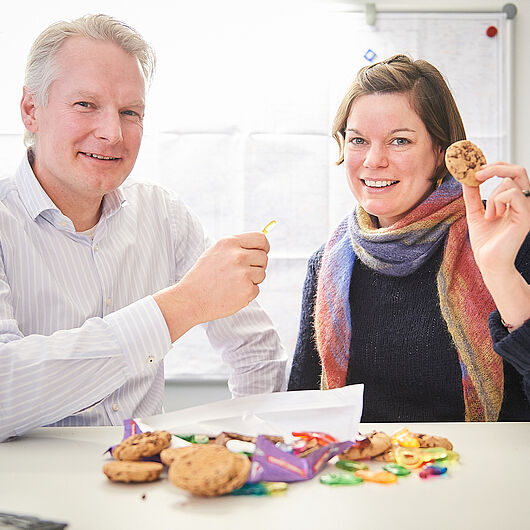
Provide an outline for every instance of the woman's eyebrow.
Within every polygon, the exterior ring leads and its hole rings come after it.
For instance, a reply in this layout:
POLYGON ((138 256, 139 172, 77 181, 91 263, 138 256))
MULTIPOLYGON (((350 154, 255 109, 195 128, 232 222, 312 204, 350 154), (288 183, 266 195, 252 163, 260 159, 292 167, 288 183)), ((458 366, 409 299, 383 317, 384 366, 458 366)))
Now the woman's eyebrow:
MULTIPOLYGON (((389 134, 394 134, 400 132, 411 132, 415 134, 416 130, 404 127, 403 128, 399 128, 389 131, 389 134)), ((362 133, 356 129, 352 128, 347 128, 344 130, 351 132, 362 135, 362 133)))

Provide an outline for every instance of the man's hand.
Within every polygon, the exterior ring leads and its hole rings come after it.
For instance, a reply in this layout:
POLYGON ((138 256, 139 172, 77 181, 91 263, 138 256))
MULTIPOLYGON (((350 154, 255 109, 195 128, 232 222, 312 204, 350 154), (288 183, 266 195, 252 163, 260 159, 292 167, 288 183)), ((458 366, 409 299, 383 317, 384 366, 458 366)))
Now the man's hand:
POLYGON ((177 284, 154 295, 154 299, 158 304, 165 318, 173 342, 192 327, 200 323, 232 315, 250 303, 259 293, 259 285, 265 278, 265 271, 267 264, 267 254, 270 248, 267 238, 260 232, 250 232, 222 239, 202 254, 195 264, 177 284))

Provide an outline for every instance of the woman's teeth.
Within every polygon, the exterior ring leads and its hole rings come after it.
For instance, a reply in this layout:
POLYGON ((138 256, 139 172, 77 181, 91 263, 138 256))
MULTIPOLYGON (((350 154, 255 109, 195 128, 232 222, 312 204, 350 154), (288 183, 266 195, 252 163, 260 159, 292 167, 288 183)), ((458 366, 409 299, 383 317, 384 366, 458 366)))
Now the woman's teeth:
POLYGON ((389 186, 399 181, 378 181, 364 180, 365 185, 369 187, 377 187, 377 188, 389 186))

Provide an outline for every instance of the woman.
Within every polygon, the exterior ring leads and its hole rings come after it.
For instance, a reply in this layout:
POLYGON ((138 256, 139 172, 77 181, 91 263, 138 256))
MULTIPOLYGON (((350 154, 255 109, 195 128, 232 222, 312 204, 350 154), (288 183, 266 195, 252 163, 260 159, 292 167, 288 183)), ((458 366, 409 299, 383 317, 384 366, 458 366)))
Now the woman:
POLYGON ((465 138, 465 131, 456 104, 441 74, 430 64, 400 55, 361 69, 339 108, 332 129, 340 149, 338 164, 344 163, 349 186, 359 205, 337 228, 327 243, 310 258, 304 290, 300 329, 288 390, 329 388, 358 383, 365 383, 363 422, 408 421, 463 421, 530 420, 530 409, 523 378, 530 372, 530 332, 528 320, 530 316, 530 238, 524 242, 530 226, 530 202, 522 191, 530 188, 525 169, 502 163, 489 165, 476 175, 484 180, 496 174, 504 179, 489 201, 485 214, 478 190, 467 189, 464 202, 461 185, 446 172, 444 152, 451 143, 465 138), (497 312, 490 318, 496 353, 488 327, 488 315, 496 310, 496 305, 512 328, 502 326, 497 312), (506 278, 511 288, 520 289, 516 302, 500 288, 506 278), (469 244, 466 206, 473 250, 469 244), (514 205, 505 215, 506 203, 514 205))

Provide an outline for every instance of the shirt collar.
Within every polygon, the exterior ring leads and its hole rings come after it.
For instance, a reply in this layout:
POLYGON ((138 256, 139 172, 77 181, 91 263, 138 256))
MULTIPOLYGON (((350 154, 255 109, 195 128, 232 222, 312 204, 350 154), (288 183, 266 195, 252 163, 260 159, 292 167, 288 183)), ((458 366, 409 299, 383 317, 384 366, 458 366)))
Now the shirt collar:
POLYGON ((31 154, 29 149, 20 164, 16 173, 15 180, 21 200, 32 219, 34 220, 43 212, 47 210, 54 210, 58 211, 57 207, 46 193, 35 176, 32 169, 28 158, 31 154))
MULTIPOLYGON (((35 220, 39 215, 48 210, 56 211, 60 213, 60 211, 43 189, 35 175, 30 164, 29 159, 31 155, 29 148, 26 154, 20 164, 16 173, 15 180, 21 200, 32 219, 35 220)), ((126 204, 126 200, 121 189, 117 189, 105 195, 103 199, 102 217, 110 217, 116 213, 120 208, 126 204)))

